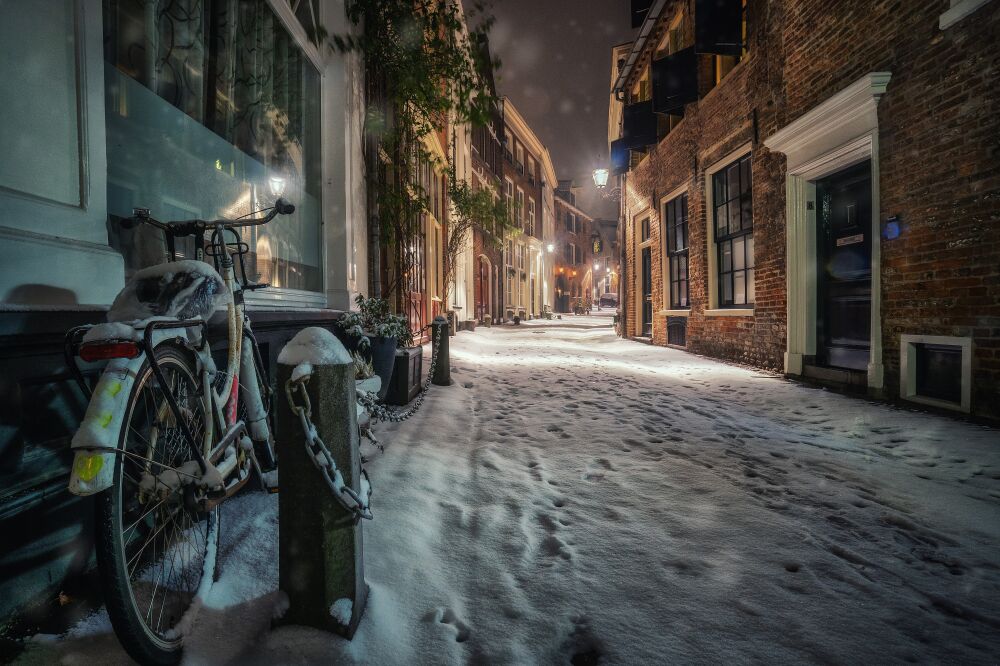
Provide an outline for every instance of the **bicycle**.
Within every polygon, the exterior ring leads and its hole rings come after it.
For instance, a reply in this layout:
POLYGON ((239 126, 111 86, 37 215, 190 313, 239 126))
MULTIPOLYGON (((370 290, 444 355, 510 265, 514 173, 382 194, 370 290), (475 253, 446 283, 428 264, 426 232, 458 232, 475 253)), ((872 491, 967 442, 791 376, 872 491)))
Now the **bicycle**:
POLYGON ((95 495, 95 550, 105 602, 115 632, 130 657, 143 664, 173 664, 180 660, 184 637, 215 575, 219 535, 219 505, 240 490, 253 475, 266 487, 266 473, 277 466, 270 420, 271 392, 258 346, 244 309, 244 293, 269 286, 248 282, 244 257, 249 250, 237 229, 270 223, 278 214, 292 214, 294 206, 282 199, 250 218, 159 222, 144 209, 135 209, 122 225, 148 224, 165 232, 168 262, 138 270, 112 304, 107 323, 77 327, 67 332, 65 346, 66 363, 83 392, 90 396, 87 412, 71 443, 75 453, 68 489, 77 496, 95 495), (207 337, 207 320, 223 302, 226 307, 228 346, 225 371, 216 368, 207 337), (108 361, 92 391, 76 359, 91 363, 108 361), (196 260, 177 260, 176 239, 194 237, 196 260))

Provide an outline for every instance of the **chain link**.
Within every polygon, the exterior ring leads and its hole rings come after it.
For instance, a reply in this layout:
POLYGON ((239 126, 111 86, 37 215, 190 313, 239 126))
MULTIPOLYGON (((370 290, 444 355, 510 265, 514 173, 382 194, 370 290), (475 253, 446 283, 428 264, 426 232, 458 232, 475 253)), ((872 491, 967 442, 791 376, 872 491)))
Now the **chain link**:
POLYGON ((334 497, 343 508, 355 516, 355 520, 362 519, 372 520, 373 516, 370 507, 372 488, 366 469, 361 469, 363 497, 348 485, 336 464, 328 448, 320 437, 311 419, 311 403, 305 386, 311 375, 306 375, 294 381, 289 379, 285 386, 287 400, 292 411, 298 415, 303 432, 306 452, 330 489, 334 497), (303 404, 296 404, 294 395, 296 391, 301 395, 303 404))
POLYGON ((440 326, 436 328, 432 345, 432 356, 428 374, 419 393, 411 406, 403 410, 393 410, 378 401, 374 395, 368 394, 358 394, 358 401, 368 412, 372 418, 380 421, 397 423, 405 421, 418 411, 424 400, 434 375, 440 348, 440 336, 444 327, 440 326))

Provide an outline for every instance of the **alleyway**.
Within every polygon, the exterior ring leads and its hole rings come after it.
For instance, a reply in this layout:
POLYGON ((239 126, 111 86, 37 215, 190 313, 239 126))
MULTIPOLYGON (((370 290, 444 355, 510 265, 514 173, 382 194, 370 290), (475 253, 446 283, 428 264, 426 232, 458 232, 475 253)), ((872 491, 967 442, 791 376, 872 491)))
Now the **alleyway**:
MULTIPOLYGON (((268 629, 281 604, 277 587, 277 496, 249 495, 224 506, 222 571, 185 653, 191 663, 569 663, 795 663, 992 662, 1000 652, 1000 434, 995 430, 850 398, 670 349, 616 340, 608 318, 595 316, 465 332, 452 339, 453 387, 434 389, 420 414, 411 421, 379 430, 387 450, 367 463, 375 489, 375 522, 366 525, 366 565, 373 596, 353 644, 306 629, 268 629)), ((107 663, 120 651, 103 614, 97 614, 59 642, 39 635, 22 660, 49 661, 55 652, 71 663, 107 663)))

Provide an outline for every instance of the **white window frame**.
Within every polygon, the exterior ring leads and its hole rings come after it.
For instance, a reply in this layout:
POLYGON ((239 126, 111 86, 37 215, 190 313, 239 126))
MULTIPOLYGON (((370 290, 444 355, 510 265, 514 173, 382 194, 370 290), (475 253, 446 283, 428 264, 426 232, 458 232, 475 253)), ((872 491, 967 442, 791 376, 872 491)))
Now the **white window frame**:
POLYGON ((949 9, 942 13, 939 17, 939 29, 944 30, 957 23, 977 10, 990 2, 990 0, 951 0, 949 9))
POLYGON ((661 275, 663 286, 663 308, 658 314, 665 316, 674 316, 689 317, 691 309, 690 262, 691 258, 690 233, 692 219, 690 213, 691 204, 689 191, 690 181, 686 182, 661 198, 658 205, 660 219, 659 224, 661 240, 661 256, 663 257, 661 275), (665 211, 666 205, 684 194, 689 194, 688 201, 687 243, 688 247, 688 307, 683 309, 671 309, 670 259, 667 240, 666 219, 665 211))
POLYGON ((523 172, 525 168, 525 155, 523 146, 519 142, 515 149, 515 165, 523 172))
POLYGON ((738 308, 729 307, 725 308, 720 308, 718 290, 719 280, 715 233, 713 176, 744 156, 750 155, 752 160, 752 142, 747 142, 711 165, 705 169, 704 184, 704 191, 707 249, 707 306, 704 313, 706 317, 728 316, 733 317, 752 317, 755 311, 753 306, 738 308))
POLYGON ((972 369, 972 338, 966 337, 903 334, 900 341, 900 396, 905 400, 936 407, 969 413, 971 409, 972 369), (921 396, 916 393, 916 347, 920 344, 928 344, 960 347, 962 356, 961 367, 961 403, 955 403, 925 396, 921 396))
POLYGON ((527 224, 527 233, 533 236, 535 231, 535 218, 536 214, 535 209, 535 201, 532 197, 528 197, 528 204, 527 213, 528 217, 527 224))

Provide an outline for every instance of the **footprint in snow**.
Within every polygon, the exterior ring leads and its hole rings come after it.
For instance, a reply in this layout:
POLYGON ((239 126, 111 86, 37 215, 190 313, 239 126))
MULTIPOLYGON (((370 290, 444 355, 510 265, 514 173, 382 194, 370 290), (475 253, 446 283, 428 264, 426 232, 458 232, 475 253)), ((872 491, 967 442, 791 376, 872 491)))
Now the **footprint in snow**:
POLYGON ((424 616, 424 621, 429 622, 435 622, 440 624, 451 625, 456 632, 455 639, 456 642, 462 643, 468 640, 471 634, 471 628, 465 622, 458 618, 454 611, 448 607, 440 607, 430 611, 424 616))

